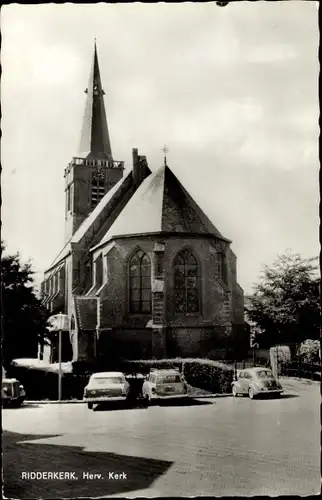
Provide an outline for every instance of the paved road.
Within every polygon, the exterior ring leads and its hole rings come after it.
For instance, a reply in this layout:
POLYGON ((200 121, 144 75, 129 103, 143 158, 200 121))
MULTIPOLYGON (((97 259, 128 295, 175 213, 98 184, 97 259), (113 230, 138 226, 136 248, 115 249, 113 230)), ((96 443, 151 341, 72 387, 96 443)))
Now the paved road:
POLYGON ((23 498, 55 498, 108 496, 147 497, 159 496, 234 495, 238 496, 267 495, 302 495, 317 494, 320 490, 319 402, 320 396, 318 384, 295 383, 287 386, 288 392, 279 400, 255 400, 227 397, 214 400, 200 400, 188 406, 176 405, 155 406, 148 409, 89 411, 84 404, 26 406, 20 409, 7 409, 3 411, 4 447, 3 465, 6 497, 23 498), (77 478, 32 480, 22 479, 22 473, 34 471, 57 472, 74 472, 77 478), (99 474, 96 478, 83 477, 83 473, 99 474), (119 479, 108 473, 125 473, 119 479))

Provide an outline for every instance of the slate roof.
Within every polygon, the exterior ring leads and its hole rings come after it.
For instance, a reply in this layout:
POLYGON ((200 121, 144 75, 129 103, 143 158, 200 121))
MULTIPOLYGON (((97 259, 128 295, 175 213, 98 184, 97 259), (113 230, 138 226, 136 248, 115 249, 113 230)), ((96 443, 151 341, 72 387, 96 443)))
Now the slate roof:
MULTIPOLYGON (((52 269, 58 264, 70 253, 71 249, 70 241, 66 243, 66 244, 54 260, 51 264, 45 271, 45 273, 51 270, 54 271, 56 270, 52 269)), ((46 277, 46 279, 51 277, 51 275, 46 277)))
POLYGON ((166 232, 203 233, 213 235, 223 240, 227 241, 197 204, 185 189, 173 173, 168 166, 164 166, 147 177, 129 201, 118 217, 103 237, 98 246, 104 244, 114 237, 118 236, 140 234, 166 232))
POLYGON ((75 296, 75 309, 77 318, 77 322, 78 326, 81 330, 95 330, 97 325, 97 297, 91 297, 75 296))

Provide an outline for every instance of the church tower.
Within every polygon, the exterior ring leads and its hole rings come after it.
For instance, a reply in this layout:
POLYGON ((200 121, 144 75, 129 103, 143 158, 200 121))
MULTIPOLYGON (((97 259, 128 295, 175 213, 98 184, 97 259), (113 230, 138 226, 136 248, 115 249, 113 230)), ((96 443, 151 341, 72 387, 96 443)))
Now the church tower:
POLYGON ((65 170, 65 197, 66 201, 65 210, 65 242, 69 241, 82 222, 90 213, 104 196, 123 176, 124 162, 113 160, 104 102, 105 93, 102 86, 98 61, 96 41, 94 47, 94 57, 90 75, 88 88, 85 90, 86 100, 79 150, 77 156, 73 158, 65 170))

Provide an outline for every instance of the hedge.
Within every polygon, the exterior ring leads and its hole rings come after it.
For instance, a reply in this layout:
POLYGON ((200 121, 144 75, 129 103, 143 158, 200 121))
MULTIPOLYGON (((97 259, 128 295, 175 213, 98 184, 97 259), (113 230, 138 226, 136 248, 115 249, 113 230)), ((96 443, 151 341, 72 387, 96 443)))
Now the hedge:
POLYGON ((178 368, 184 375, 189 385, 201 389, 214 393, 231 393, 231 382, 233 381, 234 371, 233 367, 224 364, 220 362, 205 359, 183 358, 175 358, 173 359, 149 360, 124 360, 120 362, 120 371, 127 373, 138 373, 147 374, 151 368, 157 368, 161 369, 170 368, 178 368))
MULTIPOLYGON (((151 368, 177 368, 183 373, 189 385, 196 388, 205 390, 214 393, 230 393, 234 371, 233 367, 224 364, 219 362, 206 359, 180 358, 172 359, 150 360, 122 360, 114 361, 113 366, 96 366, 76 365, 74 373, 65 373, 62 377, 62 400, 75 399, 82 399, 84 388, 87 384, 90 376, 93 372, 102 371, 121 371, 128 375, 134 375, 140 373, 145 375, 149 372, 151 368)), ((40 370, 36 368, 32 368, 12 366, 10 370, 10 377, 16 377, 24 386, 26 391, 27 399, 32 400, 58 400, 58 374, 51 371, 40 370)), ((143 380, 128 379, 132 387, 135 394, 138 394, 140 388, 143 380)))

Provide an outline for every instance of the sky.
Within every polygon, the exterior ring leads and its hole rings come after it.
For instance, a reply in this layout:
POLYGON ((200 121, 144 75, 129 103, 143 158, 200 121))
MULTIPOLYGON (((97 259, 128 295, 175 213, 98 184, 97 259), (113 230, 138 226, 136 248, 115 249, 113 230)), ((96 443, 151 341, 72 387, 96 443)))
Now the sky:
POLYGON ((97 39, 98 55, 114 160, 125 160, 127 168, 131 168, 132 148, 139 148, 139 154, 146 155, 151 170, 157 169, 163 162, 162 146, 169 146, 168 165, 223 235, 232 241, 232 248, 238 258, 237 265, 238 281, 248 295, 264 264, 270 265, 277 256, 289 249, 306 257, 317 256, 320 250, 319 240, 318 79, 318 14, 316 2, 293 1, 278 2, 235 2, 225 7, 217 7, 215 2, 166 4, 79 4, 7 5, 2 8, 2 103, 2 236, 9 252, 19 251, 23 260, 31 258, 37 282, 62 248, 64 241, 64 169, 78 150, 87 84, 93 55, 93 39, 97 39))

